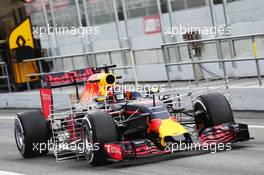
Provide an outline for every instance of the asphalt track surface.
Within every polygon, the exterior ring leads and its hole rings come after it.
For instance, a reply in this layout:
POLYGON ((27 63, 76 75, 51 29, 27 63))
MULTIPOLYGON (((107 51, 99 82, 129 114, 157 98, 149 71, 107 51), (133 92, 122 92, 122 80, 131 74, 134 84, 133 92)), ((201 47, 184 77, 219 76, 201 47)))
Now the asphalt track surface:
POLYGON ((10 175, 25 174, 33 175, 60 174, 78 175, 85 174, 123 174, 127 175, 148 174, 174 174, 172 175, 178 174, 183 175, 188 174, 199 174, 203 175, 210 174, 228 174, 251 175, 255 174, 264 175, 264 113, 242 112, 235 112, 235 118, 236 122, 247 123, 250 127, 251 136, 255 139, 234 145, 231 151, 226 151, 218 152, 214 154, 206 152, 191 151, 187 152, 178 152, 173 155, 169 155, 122 163, 113 163, 100 167, 92 167, 84 161, 73 161, 58 163, 56 162, 54 157, 51 153, 44 157, 29 159, 23 159, 18 152, 15 143, 13 131, 13 119, 17 110, 0 110, 0 175, 10 173, 10 175))

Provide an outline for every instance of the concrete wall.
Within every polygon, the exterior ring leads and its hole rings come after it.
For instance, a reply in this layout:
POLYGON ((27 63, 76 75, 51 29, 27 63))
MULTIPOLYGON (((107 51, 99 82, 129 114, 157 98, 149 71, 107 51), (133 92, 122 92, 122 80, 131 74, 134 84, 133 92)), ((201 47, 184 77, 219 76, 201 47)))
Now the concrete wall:
MULTIPOLYGON (((231 100, 231 105, 233 110, 244 110, 263 111, 264 109, 264 105, 263 101, 264 97, 264 88, 256 87, 232 87, 230 88, 231 100)), ((8 93, 0 95, 0 108, 41 108, 40 96, 38 91, 34 91, 32 92, 9 93, 8 93)), ((54 104, 57 106, 69 106, 69 92, 60 91, 62 92, 60 92, 58 91, 54 93, 54 104)), ((182 102, 182 106, 187 107, 191 107, 191 104, 189 100, 185 102, 182 102)), ((187 92, 186 90, 180 90, 176 92, 181 94, 180 95, 187 92)))
MULTIPOLYGON (((0 97, 1 101, 0 104, 0 108, 41 108, 41 103, 40 96, 39 92, 35 92, 25 92, 13 93, 9 93, 1 94, 0 97)), ((54 93, 54 104, 60 104, 65 103, 69 104, 69 97, 68 93, 54 93)))
POLYGON ((232 101, 232 108, 235 110, 262 110, 263 112, 264 108, 264 104, 263 102, 264 96, 264 89, 262 88, 257 87, 253 88, 239 87, 232 87, 230 93, 231 91, 232 101))

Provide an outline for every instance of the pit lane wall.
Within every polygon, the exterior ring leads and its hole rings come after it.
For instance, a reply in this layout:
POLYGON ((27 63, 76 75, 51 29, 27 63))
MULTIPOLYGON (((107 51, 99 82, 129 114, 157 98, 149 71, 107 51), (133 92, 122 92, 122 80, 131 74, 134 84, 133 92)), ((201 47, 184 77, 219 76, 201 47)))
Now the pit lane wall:
MULTIPOLYGON (((234 87, 230 87, 230 91, 232 104, 232 109, 234 110, 249 111, 247 110, 254 111, 263 111, 264 109, 264 88, 262 87, 240 87, 232 86, 234 87)), ((34 91, 30 92, 26 92, 12 93, 0 94, 0 108, 41 108, 40 96, 38 91, 34 91)), ((65 104, 64 107, 68 107, 70 102, 69 97, 69 92, 58 91, 53 93, 54 104, 65 104)))

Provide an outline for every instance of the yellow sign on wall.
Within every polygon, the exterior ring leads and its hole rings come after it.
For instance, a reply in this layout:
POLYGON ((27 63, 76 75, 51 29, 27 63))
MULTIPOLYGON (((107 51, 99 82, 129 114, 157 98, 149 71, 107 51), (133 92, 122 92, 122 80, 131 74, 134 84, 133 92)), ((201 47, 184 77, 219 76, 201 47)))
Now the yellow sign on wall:
POLYGON ((11 52, 15 49, 25 47, 30 47, 35 50, 35 45, 33 35, 31 21, 29 16, 16 27, 13 29, 9 35, 8 39, 9 49, 11 54, 12 66, 14 76, 16 84, 24 83, 39 80, 39 77, 29 77, 25 74, 30 75, 28 74, 38 73, 38 68, 35 61, 27 62, 25 63, 21 62, 17 62, 14 58, 11 52))
POLYGON ((28 46, 32 48, 35 48, 34 40, 33 38, 32 27, 31 22, 29 17, 28 17, 19 25, 14 29, 12 31, 9 36, 8 40, 9 44, 9 49, 11 50, 20 47, 24 46, 28 46))

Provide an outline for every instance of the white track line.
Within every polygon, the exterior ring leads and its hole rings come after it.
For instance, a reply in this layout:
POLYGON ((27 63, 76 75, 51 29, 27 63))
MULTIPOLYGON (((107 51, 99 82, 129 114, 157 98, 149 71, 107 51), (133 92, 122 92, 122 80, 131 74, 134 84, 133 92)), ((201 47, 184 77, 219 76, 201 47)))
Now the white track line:
POLYGON ((0 116, 0 120, 14 120, 16 118, 13 116, 0 116))
POLYGON ((264 129, 264 126, 254 125, 250 125, 247 127, 251 128, 258 129, 264 129))
POLYGON ((5 171, 0 171, 0 175, 25 175, 23 174, 17 173, 5 171))

